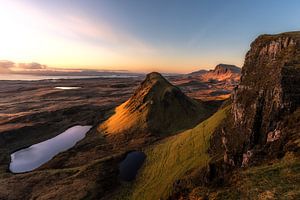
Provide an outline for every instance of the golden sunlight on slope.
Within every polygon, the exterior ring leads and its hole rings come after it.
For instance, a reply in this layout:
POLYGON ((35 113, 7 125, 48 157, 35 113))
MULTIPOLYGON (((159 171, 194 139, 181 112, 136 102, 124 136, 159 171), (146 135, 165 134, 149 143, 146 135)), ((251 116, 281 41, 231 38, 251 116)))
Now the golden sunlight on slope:
POLYGON ((130 113, 126 107, 129 101, 129 100, 124 103, 116 108, 115 110, 115 114, 111 117, 104 123, 100 126, 98 127, 98 131, 105 130, 103 134, 114 134, 124 132, 124 130, 127 130, 139 124, 141 125, 146 123, 141 122, 143 121, 141 120, 145 118, 141 116, 147 114, 145 113, 134 112, 130 113))
POLYGON ((115 109, 115 113, 106 121, 98 127, 98 131, 106 135, 122 135, 127 138, 134 138, 149 135, 156 135, 156 136, 174 133, 180 130, 184 130, 193 126, 205 118, 210 115, 211 111, 201 101, 197 101, 188 97, 177 88, 171 84, 162 76, 158 73, 153 72, 147 75, 146 79, 141 84, 130 99, 115 109))

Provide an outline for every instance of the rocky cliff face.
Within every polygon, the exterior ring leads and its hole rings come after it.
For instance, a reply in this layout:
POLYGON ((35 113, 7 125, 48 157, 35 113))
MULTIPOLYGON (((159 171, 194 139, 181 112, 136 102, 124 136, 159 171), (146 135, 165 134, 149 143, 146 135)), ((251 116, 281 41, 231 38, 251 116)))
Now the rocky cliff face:
MULTIPOLYGON (((285 127, 284 122, 285 117, 295 111, 300 106, 300 32, 295 32, 276 35, 263 35, 257 38, 251 45, 251 50, 247 53, 244 65, 240 84, 235 90, 232 96, 233 102, 232 106, 233 122, 234 129, 238 132, 239 136, 243 142, 241 145, 242 158, 240 161, 232 159, 231 164, 235 162, 240 162, 235 164, 246 166, 250 161, 252 156, 258 149, 262 149, 275 143, 277 148, 273 147, 272 152, 266 152, 267 154, 274 153, 282 147, 284 139, 286 138, 288 133, 281 130, 285 127)), ((235 148, 230 151, 237 151, 235 148)), ((229 162, 230 158, 225 160, 229 162)))
MULTIPOLYGON (((300 32, 292 32, 275 35, 261 35, 251 44, 251 48, 246 56, 242 72, 241 81, 238 87, 233 91, 231 102, 228 101, 226 106, 231 106, 231 111, 223 122, 214 132, 210 140, 210 147, 209 152, 212 159, 206 167, 197 169, 174 183, 174 193, 169 199, 217 199, 215 194, 225 194, 220 199, 259 199, 267 192, 283 188, 287 191, 292 191, 293 185, 297 185, 299 174, 300 142, 299 138, 300 120, 300 32), (234 170, 243 167, 248 172, 255 171, 245 177, 243 170, 234 170), (276 177, 287 179, 287 182, 275 181, 276 177), (268 181, 257 186, 261 179, 267 179, 268 181), (249 176, 254 185, 249 188, 249 176), (290 164, 281 164, 286 162, 290 164), (273 181, 277 183, 270 184, 273 181), (219 187, 224 185, 228 187, 219 187), (288 176, 285 171, 289 172, 288 176)), ((282 198, 299 199, 299 195, 294 198, 286 194, 281 190, 275 194, 282 198)), ((277 199, 273 193, 274 197, 269 199, 277 199)))

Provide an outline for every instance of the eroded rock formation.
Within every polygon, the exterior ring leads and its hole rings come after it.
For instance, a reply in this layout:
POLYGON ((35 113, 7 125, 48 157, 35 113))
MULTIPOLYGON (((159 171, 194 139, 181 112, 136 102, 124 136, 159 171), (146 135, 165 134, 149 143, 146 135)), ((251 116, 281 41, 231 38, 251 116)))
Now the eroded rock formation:
MULTIPOLYGON (((300 121, 300 32, 291 32, 274 35, 264 35, 260 36, 251 44, 251 48, 246 56, 244 65, 242 71, 241 81, 238 87, 236 87, 231 97, 231 101, 226 104, 231 103, 231 112, 220 127, 216 129, 210 141, 210 148, 209 152, 212 158, 211 162, 204 168, 195 169, 195 170, 178 181, 174 186, 174 192, 170 199, 215 199, 214 194, 210 195, 211 191, 217 191, 226 188, 219 185, 228 187, 228 194, 233 194, 240 183, 245 185, 241 179, 239 183, 233 175, 240 178, 241 174, 237 168, 246 168, 251 171, 251 166, 267 166, 273 162, 279 162, 290 155, 295 158, 299 157, 300 147, 299 137, 300 121)), ((244 198, 238 192, 237 196, 243 199, 255 199, 255 197, 249 196, 248 191, 244 191, 244 198)), ((289 175, 298 177, 296 170, 289 175)))
POLYGON ((294 32, 275 35, 263 35, 259 37, 252 43, 250 51, 247 53, 242 73, 241 82, 234 92, 232 97, 233 101, 232 108, 232 113, 234 117, 234 126, 244 138, 243 142, 243 153, 242 166, 249 162, 252 149, 261 148, 270 143, 274 142, 283 141, 287 133, 282 132, 284 117, 293 112, 299 107, 300 103, 300 32, 294 32))

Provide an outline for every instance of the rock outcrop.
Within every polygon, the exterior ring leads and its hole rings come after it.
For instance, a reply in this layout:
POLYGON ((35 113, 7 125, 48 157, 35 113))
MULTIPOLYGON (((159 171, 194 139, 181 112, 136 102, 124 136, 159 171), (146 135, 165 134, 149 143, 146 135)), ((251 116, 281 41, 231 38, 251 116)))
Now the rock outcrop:
POLYGON ((263 35, 259 37, 251 44, 251 48, 246 57, 242 72, 241 82, 232 95, 232 110, 233 120, 232 127, 228 127, 226 132, 230 145, 239 141, 239 146, 233 145, 224 153, 228 158, 227 154, 234 155, 224 161, 233 160, 237 166, 246 166, 250 164, 252 159, 258 159, 258 155, 275 155, 282 154, 282 150, 284 143, 289 134, 288 132, 283 130, 286 126, 285 122, 287 117, 295 111, 300 106, 300 32, 293 32, 274 35, 263 35), (233 138, 234 131, 236 134, 233 138))
POLYGON ((225 100, 229 98, 235 86, 237 86, 239 82, 241 74, 241 68, 234 65, 223 64, 219 64, 212 70, 201 70, 190 73, 185 75, 173 77, 170 81, 177 86, 189 96, 198 99, 205 101, 225 100))
POLYGON ((218 65, 217 65, 213 71, 215 74, 219 74, 232 73, 241 74, 241 68, 238 67, 234 65, 224 64, 220 64, 218 65))
POLYGON ((115 109, 115 114, 113 115, 105 122, 98 127, 98 131, 104 133, 109 136, 113 136, 122 135, 129 138, 135 138, 147 135, 152 135, 157 136, 175 132, 181 130, 192 127, 202 119, 208 116, 209 112, 201 102, 191 99, 181 92, 180 89, 170 84, 161 74, 154 72, 147 75, 145 80, 141 84, 130 99, 115 109))
MULTIPOLYGON (((237 195, 228 199, 257 199, 249 190, 247 179, 240 170, 234 170, 240 168, 247 168, 248 171, 254 170, 251 176, 256 176, 251 180, 255 183, 259 182, 260 176, 270 178, 269 181, 276 177, 284 177, 290 180, 292 186, 298 181, 299 170, 290 170, 296 166, 299 166, 300 148, 299 132, 300 126, 300 32, 290 32, 276 35, 264 35, 260 36, 251 44, 251 48, 246 56, 242 72, 241 81, 238 87, 233 91, 231 102, 228 101, 226 105, 231 104, 231 111, 224 121, 215 131, 210 140, 210 147, 209 152, 212 159, 206 167, 197 169, 174 183, 174 192, 169 199, 215 199, 215 194, 221 190, 229 195, 233 194, 238 191, 237 195), (257 175, 259 166, 263 170, 257 175), (294 163, 290 165, 281 164, 286 162, 294 163), (269 167, 271 171, 262 171, 269 167), (288 171, 289 175, 285 175, 284 171, 288 171), (256 165, 256 169, 251 167, 256 165), (228 187, 219 187, 224 185, 228 187), (287 158, 292 160, 287 161, 287 158)), ((289 183, 285 182, 280 187, 288 188, 289 183)), ((249 188, 253 191, 257 191, 257 188, 249 188)), ((274 189, 274 185, 266 187, 274 189)), ((283 192, 277 192, 280 197, 283 192)))
POLYGON ((224 64, 218 64, 215 68, 215 69, 207 71, 206 70, 202 70, 195 72, 190 73, 189 76, 195 77, 196 76, 202 81, 219 81, 234 82, 238 82, 240 78, 241 72, 241 68, 238 67, 234 65, 224 64))

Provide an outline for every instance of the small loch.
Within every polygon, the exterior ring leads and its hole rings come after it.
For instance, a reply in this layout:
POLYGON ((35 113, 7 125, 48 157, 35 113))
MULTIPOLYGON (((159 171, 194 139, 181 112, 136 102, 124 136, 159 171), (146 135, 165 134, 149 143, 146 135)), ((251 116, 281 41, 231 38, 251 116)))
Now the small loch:
POLYGON ((145 161, 146 155, 142 152, 138 151, 134 151, 127 154, 125 159, 121 162, 119 166, 119 170, 120 174, 119 175, 121 180, 124 181, 133 181, 135 178, 138 171, 141 167, 144 161, 145 161))
POLYGON ((33 145, 27 148, 22 149, 11 154, 11 162, 9 168, 11 172, 16 173, 20 173, 32 171, 53 158, 53 157, 59 153, 67 150, 74 146, 77 142, 81 140, 85 137, 87 132, 93 127, 91 126, 81 126, 77 125, 70 128, 65 131, 57 136, 45 141, 33 145))

